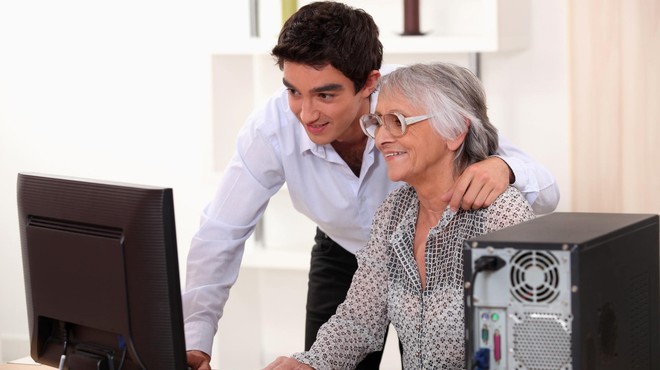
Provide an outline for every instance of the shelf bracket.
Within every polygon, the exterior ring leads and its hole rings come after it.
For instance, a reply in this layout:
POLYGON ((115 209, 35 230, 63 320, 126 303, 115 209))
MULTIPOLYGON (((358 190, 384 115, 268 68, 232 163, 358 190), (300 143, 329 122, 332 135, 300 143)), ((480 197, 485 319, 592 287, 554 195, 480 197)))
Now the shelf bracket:
POLYGON ((469 62, 469 68, 480 80, 481 78, 481 53, 479 52, 473 52, 468 54, 469 62))

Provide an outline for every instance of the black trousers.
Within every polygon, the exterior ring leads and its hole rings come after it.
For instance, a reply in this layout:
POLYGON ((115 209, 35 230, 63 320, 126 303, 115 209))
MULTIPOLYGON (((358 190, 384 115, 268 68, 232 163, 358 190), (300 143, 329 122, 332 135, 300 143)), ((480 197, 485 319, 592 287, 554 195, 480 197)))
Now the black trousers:
MULTIPOLYGON (((347 251, 317 228, 315 239, 315 244, 312 250, 311 256, 306 309, 305 350, 309 350, 316 338, 319 328, 336 312, 337 306, 343 302, 346 296, 354 274, 357 268, 357 262, 355 256, 347 251)), ((360 370, 378 369, 382 358, 382 351, 369 354, 356 368, 360 370)))

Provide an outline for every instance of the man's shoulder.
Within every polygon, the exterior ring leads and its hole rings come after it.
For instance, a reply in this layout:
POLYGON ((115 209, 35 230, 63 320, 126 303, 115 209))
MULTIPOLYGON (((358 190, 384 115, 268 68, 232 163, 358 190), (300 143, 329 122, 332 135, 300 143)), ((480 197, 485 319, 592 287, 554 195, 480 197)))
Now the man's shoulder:
POLYGON ((379 71, 381 74, 381 76, 384 76, 399 68, 405 66, 402 64, 383 64, 380 69, 379 71))
POLYGON ((298 120, 288 107, 288 101, 286 89, 281 89, 274 93, 259 106, 251 112, 246 121, 246 126, 251 130, 255 130, 266 136, 276 135, 283 130, 288 131, 294 131, 297 125, 293 124, 298 120))
POLYGON ((286 89, 283 88, 276 91, 272 94, 259 106, 254 110, 250 116, 256 118, 261 118, 267 121, 273 121, 273 118, 287 118, 292 116, 295 117, 290 110, 288 103, 288 98, 286 89))

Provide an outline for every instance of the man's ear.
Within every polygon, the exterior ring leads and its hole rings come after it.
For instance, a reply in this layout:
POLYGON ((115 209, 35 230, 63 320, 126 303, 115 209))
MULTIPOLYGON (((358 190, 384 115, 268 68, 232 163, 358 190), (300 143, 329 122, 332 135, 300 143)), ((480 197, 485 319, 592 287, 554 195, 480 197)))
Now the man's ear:
POLYGON ((470 123, 469 119, 465 118, 466 131, 462 134, 456 137, 455 139, 447 141, 447 145, 450 151, 457 151, 463 143, 467 134, 469 131, 470 123))
POLYGON ((380 72, 377 70, 372 70, 369 75, 362 90, 366 97, 370 95, 375 91, 378 86, 379 81, 381 76, 380 72))

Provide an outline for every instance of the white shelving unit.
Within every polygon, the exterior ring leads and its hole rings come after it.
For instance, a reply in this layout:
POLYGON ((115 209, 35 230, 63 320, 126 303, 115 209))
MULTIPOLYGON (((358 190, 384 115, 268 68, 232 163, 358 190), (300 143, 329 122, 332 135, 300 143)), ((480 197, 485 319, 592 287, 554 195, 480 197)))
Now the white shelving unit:
MULTIPOLYGON (((354 0, 344 2, 363 9, 373 16, 380 29, 385 54, 429 54, 488 52, 498 52, 524 49, 529 41, 529 0, 443 0, 421 1, 420 23, 424 36, 402 36, 398 34, 402 28, 402 0, 354 0)), ((258 56, 268 55, 275 44, 279 27, 271 24, 261 28, 266 28, 262 37, 237 37, 219 44, 216 51, 217 56, 229 55, 258 56)), ((269 18, 279 19, 276 14, 269 18)), ((301 6, 309 1, 300 1, 301 6)))

